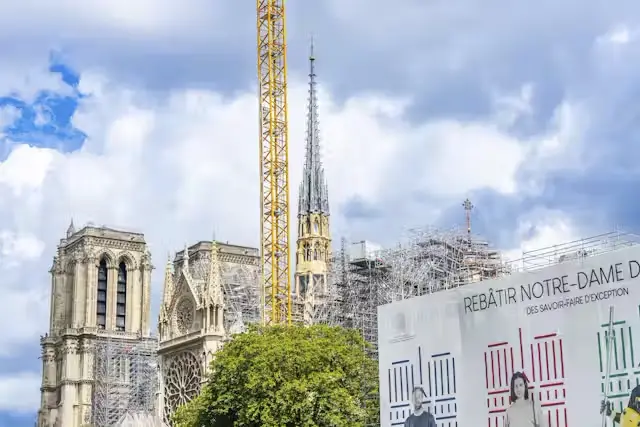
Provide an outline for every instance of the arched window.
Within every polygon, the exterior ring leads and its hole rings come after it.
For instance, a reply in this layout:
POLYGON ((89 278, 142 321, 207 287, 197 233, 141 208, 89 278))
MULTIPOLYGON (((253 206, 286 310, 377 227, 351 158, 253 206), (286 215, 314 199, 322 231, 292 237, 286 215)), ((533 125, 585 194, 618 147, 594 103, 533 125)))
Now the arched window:
POLYGON ((101 259, 98 269, 97 298, 97 312, 96 310, 97 317, 96 322, 98 328, 104 329, 106 326, 106 316, 107 294, 107 265, 105 260, 101 259))
POLYGON ((118 267, 117 286, 116 318, 116 330, 123 331, 125 330, 126 306, 126 297, 127 275, 127 271, 125 263, 121 262, 118 267))
POLYGON ((313 230, 314 234, 318 234, 319 232, 319 221, 316 219, 315 218, 313 226, 313 230))

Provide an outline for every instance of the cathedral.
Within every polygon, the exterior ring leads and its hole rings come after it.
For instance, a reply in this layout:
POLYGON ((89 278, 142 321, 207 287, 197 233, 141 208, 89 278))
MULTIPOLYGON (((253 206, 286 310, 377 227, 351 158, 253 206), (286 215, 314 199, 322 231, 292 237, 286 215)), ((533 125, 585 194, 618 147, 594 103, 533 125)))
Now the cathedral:
MULTIPOLYGON (((72 221, 65 238, 60 240, 51 269, 51 301, 49 331, 41 338, 42 360, 41 402, 36 427, 106 427, 131 425, 132 420, 148 420, 140 425, 159 426, 170 425, 170 418, 177 408, 195 397, 206 380, 207 369, 215 353, 233 334, 242 332, 248 323, 259 322, 261 314, 261 276, 260 254, 258 249, 214 241, 202 241, 181 250, 167 260, 156 335, 151 333, 150 314, 151 292, 151 257, 143 234, 88 225, 77 231, 72 221)), ((314 313, 325 301, 329 279, 331 242, 328 195, 320 153, 317 95, 313 48, 309 60, 309 95, 304 169, 300 189, 297 220, 296 265, 292 294, 295 320, 307 324, 314 323, 314 313)))

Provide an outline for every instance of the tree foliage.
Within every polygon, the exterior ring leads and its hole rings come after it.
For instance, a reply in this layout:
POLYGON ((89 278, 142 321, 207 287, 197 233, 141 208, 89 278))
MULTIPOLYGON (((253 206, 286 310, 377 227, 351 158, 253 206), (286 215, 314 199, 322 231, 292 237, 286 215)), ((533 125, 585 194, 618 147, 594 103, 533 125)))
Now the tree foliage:
POLYGON ((293 326, 252 327, 248 332, 237 335, 218 352, 212 362, 208 381, 199 396, 188 404, 178 409, 173 419, 175 427, 217 427, 240 426, 304 427, 325 426, 329 427, 379 425, 379 411, 377 363, 366 354, 365 349, 368 345, 355 331, 321 325, 307 327, 293 326))

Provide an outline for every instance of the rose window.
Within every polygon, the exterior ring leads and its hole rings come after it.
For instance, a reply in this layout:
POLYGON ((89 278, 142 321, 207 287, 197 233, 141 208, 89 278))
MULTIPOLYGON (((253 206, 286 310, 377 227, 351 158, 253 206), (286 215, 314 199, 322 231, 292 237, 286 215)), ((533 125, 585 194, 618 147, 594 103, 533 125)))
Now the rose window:
POLYGON ((194 313, 195 309, 193 301, 189 298, 183 298, 178 304, 176 308, 176 318, 178 329, 183 334, 188 332, 192 328, 194 320, 194 313))
POLYGON ((170 359, 166 369, 164 381, 165 407, 165 415, 168 419, 178 407, 187 403, 197 396, 200 390, 201 374, 201 370, 199 362, 195 355, 189 352, 184 352, 170 359))

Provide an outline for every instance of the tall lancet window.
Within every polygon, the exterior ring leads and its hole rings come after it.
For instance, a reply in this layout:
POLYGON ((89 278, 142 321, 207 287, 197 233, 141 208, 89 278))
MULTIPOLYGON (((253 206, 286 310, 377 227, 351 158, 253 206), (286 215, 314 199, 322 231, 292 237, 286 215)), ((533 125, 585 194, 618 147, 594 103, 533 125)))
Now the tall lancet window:
POLYGON ((105 260, 101 258, 98 268, 97 298, 97 307, 96 312, 97 316, 96 323, 98 328, 104 329, 106 326, 106 317, 107 295, 107 265, 105 260))
POLYGON ((116 330, 125 331, 126 306, 126 297, 127 275, 127 271, 125 263, 121 262, 118 267, 117 286, 117 293, 116 316, 116 330))

